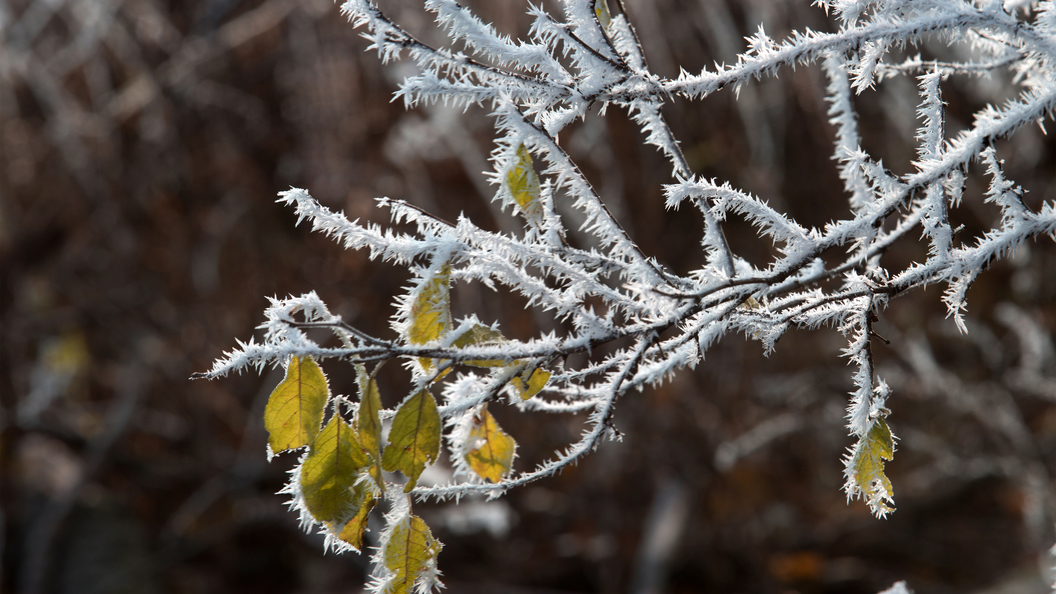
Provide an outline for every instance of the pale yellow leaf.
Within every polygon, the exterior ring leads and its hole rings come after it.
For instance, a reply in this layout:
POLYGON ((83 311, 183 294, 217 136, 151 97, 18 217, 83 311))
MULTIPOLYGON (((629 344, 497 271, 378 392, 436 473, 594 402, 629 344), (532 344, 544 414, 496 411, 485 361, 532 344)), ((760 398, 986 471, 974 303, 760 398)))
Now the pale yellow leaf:
POLYGON ((603 30, 607 30, 611 22, 611 15, 606 0, 595 0, 595 12, 598 18, 600 24, 603 30))
MULTIPOLYGON (((408 330, 408 339, 411 344, 425 344, 439 339, 451 329, 452 322, 450 307, 450 263, 445 263, 439 272, 424 284, 412 304, 408 330)), ((420 358, 421 365, 427 370, 434 366, 433 358, 420 358)))
POLYGON ((505 180, 507 188, 524 215, 531 222, 537 222, 542 216, 542 205, 540 199, 540 180, 534 168, 531 155, 525 144, 520 144, 516 151, 517 161, 507 174, 505 180))
POLYGON ((499 425, 485 406, 475 418, 473 427, 470 432, 467 442, 468 449, 464 456, 465 461, 477 475, 493 483, 499 482, 511 470, 516 448, 516 442, 499 425))
MULTIPOLYGON (((480 324, 475 324, 474 326, 462 334, 452 343, 452 347, 459 348, 463 348, 469 346, 493 346, 500 345, 506 342, 501 332, 480 324)), ((497 359, 489 360, 473 360, 463 361, 464 364, 477 367, 500 367, 506 365, 505 361, 497 359)))
POLYGON ((883 417, 875 419, 868 433, 857 445, 850 463, 850 467, 853 473, 852 478, 855 484, 851 493, 860 492, 877 514, 882 515, 895 510, 887 504, 893 501, 893 485, 885 473, 885 461, 892 461, 895 448, 893 436, 883 417))

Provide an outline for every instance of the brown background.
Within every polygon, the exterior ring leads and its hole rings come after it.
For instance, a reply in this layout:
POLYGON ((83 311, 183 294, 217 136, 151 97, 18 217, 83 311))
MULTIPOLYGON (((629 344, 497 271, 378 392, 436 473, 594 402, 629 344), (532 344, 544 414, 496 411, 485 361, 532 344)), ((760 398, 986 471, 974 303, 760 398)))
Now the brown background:
MULTIPOLYGON (((494 141, 485 109, 405 111, 389 98, 406 66, 382 66, 334 6, 324 0, 4 1, 0 68, 0 294, 2 431, 3 591, 78 593, 359 592, 368 565, 361 556, 323 554, 320 537, 303 535, 278 494, 292 460, 266 461, 260 411, 281 373, 267 371, 210 382, 187 380, 260 324, 267 298, 316 290, 346 321, 384 336, 406 274, 312 233, 274 199, 292 185, 355 218, 385 222, 372 197, 403 198, 451 221, 462 212, 489 229, 516 229, 517 220, 486 202, 491 190, 481 174, 494 141)), ((616 419, 625 436, 560 476, 514 492, 488 509, 511 521, 507 534, 462 529, 448 506, 420 506, 445 548, 439 560, 451 592, 641 592, 660 584, 670 592, 876 592, 903 578, 918 592, 1045 592, 1045 550, 1054 540, 1056 248, 1045 238, 992 267, 969 292, 970 334, 959 335, 940 302, 940 285, 894 301, 876 328, 892 344, 875 347, 880 373, 893 387, 891 426, 902 441, 889 469, 899 509, 889 520, 874 520, 862 503, 844 501, 840 458, 851 443, 842 422, 852 370, 839 355, 843 340, 833 329, 789 332, 768 360, 755 342, 729 335, 697 367, 662 387, 623 398, 616 419)), ((845 197, 831 161, 823 77, 815 66, 771 79, 696 103, 677 101, 667 113, 695 170, 751 190, 808 226, 846 216, 845 197)), ((670 171, 619 109, 574 125, 561 138, 643 250, 682 274, 701 264, 699 214, 664 211, 661 191, 670 171)), ((655 72, 669 76, 733 58, 760 20, 774 36, 804 26, 826 29, 822 11, 795 3, 640 0, 627 3, 655 72)), ((914 81, 885 83, 858 99, 867 147, 896 172, 909 171, 914 129, 914 81)), ((1030 126, 999 147, 1030 208, 1055 199, 1056 141, 1030 126)), ((518 468, 526 468, 577 437, 583 418, 522 415, 501 407, 495 414, 520 444, 518 468)), ((528 337, 550 322, 509 296, 458 286, 455 311, 501 321, 509 336, 528 337)), ((952 80, 944 85, 951 132, 963 127, 983 102, 1007 96, 1008 82, 952 80)), ((987 180, 974 171, 964 205, 951 215, 967 241, 993 226, 998 211, 980 200, 987 180)), ((528 24, 520 1, 473 2, 504 32, 523 36, 528 24)), ((726 230, 736 250, 761 266, 773 255, 744 222, 732 221, 726 230)), ((413 6, 394 2, 389 14, 428 41, 437 37, 413 6)), ((391 365, 381 380, 386 406, 402 398, 402 374, 391 365)), ((922 256, 925 247, 909 240, 886 256, 892 268, 922 256)), ((353 391, 348 368, 326 365, 336 391, 353 391)))

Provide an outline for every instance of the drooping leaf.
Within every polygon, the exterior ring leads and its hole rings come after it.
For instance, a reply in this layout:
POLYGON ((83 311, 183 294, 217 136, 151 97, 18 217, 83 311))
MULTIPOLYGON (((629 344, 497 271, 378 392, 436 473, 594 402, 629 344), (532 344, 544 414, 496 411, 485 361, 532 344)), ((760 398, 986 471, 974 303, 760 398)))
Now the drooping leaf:
POLYGON ((513 167, 509 170, 506 176, 506 184, 510 193, 520 208, 526 219, 532 222, 538 221, 542 216, 542 205, 540 201, 540 180, 533 166, 531 154, 524 144, 520 144, 516 151, 517 160, 513 167))
POLYGON ((465 461, 478 476, 493 483, 499 482, 511 470, 517 443, 498 424, 494 417, 485 406, 475 418, 467 443, 467 450, 464 456, 465 461))
POLYGON ((410 515, 394 527, 384 551, 384 564, 394 574, 385 591, 389 594, 410 594, 414 589, 415 584, 419 579, 435 576, 436 559, 443 545, 433 537, 427 524, 418 516, 410 515))
POLYGON ((400 471, 409 478, 404 491, 411 492, 424 468, 437 460, 441 438, 441 429, 439 412, 434 398, 428 390, 421 390, 403 402, 396 412, 389 435, 389 443, 385 448, 382 459, 383 468, 387 471, 400 471))
POLYGON ((271 452, 277 453, 310 445, 319 431, 325 406, 329 397, 329 391, 326 378, 317 363, 310 357, 298 357, 294 356, 287 367, 285 378, 275 389, 270 396, 265 410, 264 419, 265 427, 269 433, 269 445, 271 452))
POLYGON ((354 488, 354 500, 353 507, 357 510, 355 515, 345 525, 338 534, 339 538, 358 550, 363 550, 363 536, 365 532, 370 511, 375 507, 377 500, 363 484, 357 484, 354 488))
POLYGON ((510 382, 515 388, 522 399, 527 400, 539 393, 549 381, 551 374, 545 370, 537 368, 527 370, 513 377, 510 382))
POLYGON ((370 463, 352 427, 335 414, 312 443, 311 449, 301 468, 300 481, 306 507, 315 519, 325 523, 333 529, 345 522, 349 517, 358 513, 357 504, 361 507, 369 497, 362 486, 356 487, 357 480, 370 463))
POLYGON ((381 472, 381 424, 379 413, 381 409, 380 394, 375 378, 378 368, 368 375, 364 366, 357 366, 357 378, 360 385, 360 404, 357 414, 355 424, 360 442, 364 450, 372 462, 371 474, 377 483, 380 489, 384 490, 381 472))
MULTIPOLYGON (((451 330, 450 293, 449 289, 451 268, 449 263, 445 263, 439 272, 422 287, 411 308, 410 323, 408 330, 408 341, 413 344, 425 344, 438 339, 451 330)), ((431 358, 420 358, 421 365, 427 370, 433 366, 434 362, 431 358)))
POLYGON ((357 416, 357 425, 359 437, 365 450, 373 455, 377 455, 380 451, 381 427, 379 412, 381 408, 379 391, 376 380, 371 376, 367 379, 365 392, 361 394, 361 401, 357 416))
POLYGON ((876 515, 884 515, 895 510, 887 504, 893 502, 893 485, 885 473, 885 461, 892 460, 895 449, 894 438, 888 426, 882 417, 878 417, 874 421, 866 436, 860 440, 851 458, 848 471, 848 493, 852 496, 860 492, 876 515))
MULTIPOLYGON (((474 326, 462 334, 452 342, 452 347, 459 348, 463 348, 469 346, 480 346, 499 345, 506 341, 502 333, 487 326, 480 324, 475 324, 474 326)), ((473 360, 463 361, 464 364, 477 367, 500 367, 506 365, 505 361, 498 359, 490 359, 488 360, 473 360)))

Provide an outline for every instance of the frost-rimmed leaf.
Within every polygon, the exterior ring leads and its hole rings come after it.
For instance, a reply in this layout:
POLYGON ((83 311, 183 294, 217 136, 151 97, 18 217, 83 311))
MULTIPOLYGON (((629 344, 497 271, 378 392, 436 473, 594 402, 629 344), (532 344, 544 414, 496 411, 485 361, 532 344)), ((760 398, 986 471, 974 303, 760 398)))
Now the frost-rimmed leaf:
MULTIPOLYGON (((470 329, 464 332, 453 341, 451 347, 462 348, 470 346, 497 346, 507 341, 500 331, 479 323, 473 325, 470 329)), ((489 359, 487 360, 467 360, 462 364, 478 367, 500 367, 506 365, 505 359, 489 359)))
POLYGON ((362 539, 369 513, 376 504, 376 498, 372 487, 363 475, 369 471, 371 462, 364 452, 355 430, 335 413, 313 442, 309 453, 301 466, 299 475, 300 491, 306 509, 316 521, 325 525, 330 532, 357 550, 362 548, 362 539))
POLYGON ((360 386, 360 405, 357 411, 356 424, 358 435, 364 449, 372 455, 376 456, 380 453, 381 439, 381 422, 378 414, 381 409, 380 392, 373 372, 369 376, 361 365, 357 370, 357 376, 360 386))
MULTIPOLYGON (((551 373, 542 369, 529 367, 512 376, 509 381, 523 400, 527 400, 539 393, 551 379, 551 373)), ((461 348, 472 346, 501 346, 508 343, 502 333, 490 327, 477 323, 452 342, 452 347, 461 348)), ((478 359, 464 361, 463 364, 478 367, 507 367, 512 368, 524 365, 523 361, 515 359, 511 361, 503 359, 478 359)))
POLYGON ((365 367, 357 364, 357 379, 360 390, 360 404, 356 414, 355 427, 362 447, 371 461, 371 474, 380 489, 384 490, 381 468, 381 434, 382 426, 380 418, 381 403, 380 398, 380 392, 375 377, 380 365, 371 373, 367 374, 365 367))
POLYGON ((285 378, 275 389, 270 396, 265 409, 264 424, 269 434, 268 448, 274 454, 310 445, 318 432, 322 422, 324 409, 329 398, 329 390, 326 378, 318 364, 310 357, 293 356, 287 366, 285 378))
POLYGON ((893 459, 895 448, 895 439, 883 417, 877 417, 867 433, 857 444, 847 461, 845 489, 849 498, 863 497, 876 516, 884 516, 893 511, 893 485, 885 473, 885 462, 893 459))
POLYGON ((358 473, 367 466, 368 461, 362 452, 350 426, 335 415, 319 434, 303 464, 300 477, 301 487, 307 508, 318 521, 330 524, 337 523, 345 516, 353 501, 351 486, 356 482, 358 473))
POLYGON ((595 13, 603 30, 608 30, 612 20, 609 8, 606 0, 594 0, 595 8, 595 13))
POLYGON ((524 216, 531 223, 538 223, 544 211, 540 200, 541 192, 540 180, 534 168, 531 153, 522 142, 515 151, 516 161, 507 173, 505 179, 505 185, 524 216))
POLYGON ((464 455, 465 462, 478 476, 493 483, 499 482, 511 470, 517 443, 500 426, 485 405, 475 417, 466 442, 467 450, 464 455))
POLYGON ((353 505, 357 513, 345 524, 337 534, 338 538, 357 550, 363 550, 363 540, 370 513, 377 504, 377 498, 359 483, 354 487, 356 499, 353 505))
POLYGON ((543 369, 535 368, 530 368, 510 379, 510 383, 516 390, 522 400, 527 400, 538 394, 546 385, 549 381, 551 377, 551 373, 543 369))
POLYGON ((435 462, 438 457, 441 439, 441 426, 439 412, 434 398, 428 390, 420 390, 402 403, 396 412, 389 434, 389 443, 385 448, 382 459, 383 468, 387 471, 400 471, 409 478, 404 491, 409 492, 414 488, 417 481, 426 466, 435 462))
POLYGON ((385 592, 392 594, 410 594, 418 582, 425 581, 431 582, 435 580, 436 568, 436 559, 442 548, 442 544, 434 538, 427 524, 421 518, 410 514, 393 526, 384 549, 384 566, 393 574, 386 584, 385 592))
MULTIPOLYGON (((450 262, 445 262, 438 273, 422 284, 411 307, 406 337, 411 344, 425 344, 438 340, 451 330, 452 323, 450 307, 450 292, 449 288, 451 271, 450 262)), ((419 361, 424 369, 429 370, 435 364, 432 359, 422 357, 419 361)))

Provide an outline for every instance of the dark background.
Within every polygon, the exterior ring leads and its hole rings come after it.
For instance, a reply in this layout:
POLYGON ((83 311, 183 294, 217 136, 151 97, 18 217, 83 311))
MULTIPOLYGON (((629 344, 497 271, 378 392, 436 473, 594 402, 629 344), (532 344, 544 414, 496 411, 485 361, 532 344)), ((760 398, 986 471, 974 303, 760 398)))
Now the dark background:
MULTIPOLYGON (((268 371, 207 382, 187 379, 255 330, 269 297, 315 291, 350 323, 383 336, 407 274, 297 227, 290 209, 275 204, 276 193, 295 185, 353 218, 386 222, 372 197, 403 198, 451 221, 462 212, 486 228, 515 230, 520 222, 484 199, 493 192, 481 174, 494 143, 486 110, 405 109, 389 99, 406 65, 382 66, 353 28, 327 0, 43 1, 2 0, 0 69, 0 363, 3 591, 37 593, 216 593, 359 592, 368 567, 361 556, 324 554, 320 537, 304 535, 279 494, 291 457, 266 462, 261 410, 282 372, 268 371)), ((1045 592, 1053 533, 1056 456, 1056 248, 1046 237, 993 266, 969 292, 969 335, 959 335, 934 286, 894 301, 875 328, 892 344, 874 342, 879 374, 894 387, 889 421, 900 442, 889 470, 899 511, 884 521, 872 518, 863 502, 844 501, 841 457, 851 444, 843 420, 853 370, 839 354, 844 340, 833 329, 789 332, 768 360, 752 340, 728 335, 699 366, 661 387, 623 398, 615 418, 624 442, 608 444, 580 465, 492 503, 418 507, 445 546, 439 560, 450 592, 877 592, 904 578, 916 592, 1045 592)), ((808 226, 846 216, 846 200, 832 162, 823 77, 815 66, 774 78, 696 103, 678 101, 666 112, 695 170, 757 193, 808 226)), ((682 274, 701 264, 699 214, 664 211, 661 184, 670 182, 669 169, 620 110, 591 117, 560 137, 644 251, 682 274)), ((794 27, 828 28, 821 10, 796 3, 643 0, 627 2, 654 70, 669 77, 733 58, 760 21, 779 38, 794 27)), ((915 82, 901 78, 857 98, 867 147, 896 172, 908 172, 913 153, 915 82)), ((1056 199, 1056 142, 1033 125, 998 147, 1031 208, 1056 199)), ((583 418, 522 415, 500 407, 494 412, 520 445, 517 467, 523 469, 577 438, 583 418)), ((507 295, 458 286, 455 311, 500 321, 509 336, 528 337, 548 322, 507 295)), ((951 80, 943 86, 951 135, 984 103, 1009 96, 1008 79, 951 80)), ((951 215, 966 242, 994 225, 998 210, 980 199, 988 181, 974 170, 964 204, 951 215)), ((527 26, 521 1, 473 2, 501 31, 524 36, 527 26)), ((731 221, 726 230, 736 251, 760 265, 773 255, 744 222, 731 221)), ((401 1, 387 9, 394 19, 433 42, 428 18, 401 1)), ((886 256, 892 269, 925 254, 915 235, 886 256)), ((380 386, 387 407, 402 399, 400 371, 389 365, 380 386)), ((335 391, 353 392, 350 370, 326 364, 335 391)))

